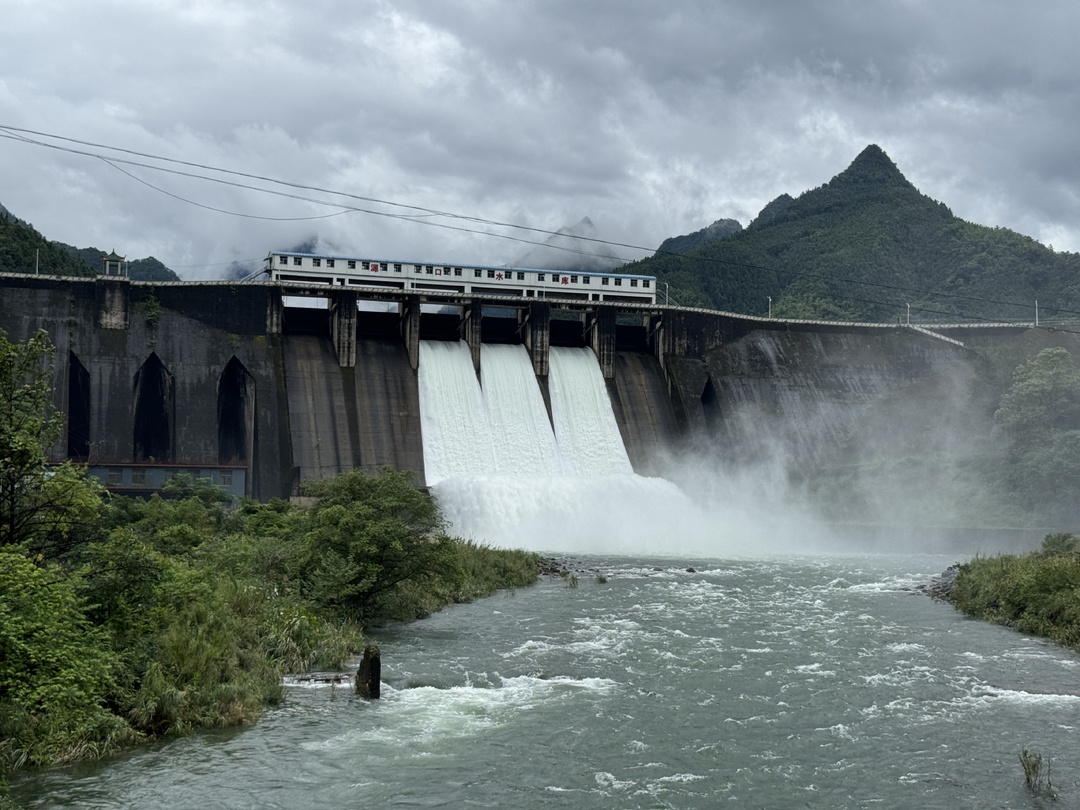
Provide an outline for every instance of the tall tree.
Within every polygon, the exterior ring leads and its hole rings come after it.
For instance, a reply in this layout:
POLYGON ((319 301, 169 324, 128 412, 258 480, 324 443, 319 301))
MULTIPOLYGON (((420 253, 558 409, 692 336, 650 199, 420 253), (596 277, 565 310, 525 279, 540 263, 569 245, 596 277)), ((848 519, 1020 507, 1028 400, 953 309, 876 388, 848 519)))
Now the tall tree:
POLYGON ((0 547, 19 545, 31 551, 49 556, 62 551, 82 528, 94 522, 101 507, 101 488, 86 476, 85 470, 67 462, 57 465, 48 464, 48 449, 63 436, 63 419, 51 404, 48 369, 53 357, 53 349, 45 332, 40 331, 23 344, 10 342, 0 329, 0 547))

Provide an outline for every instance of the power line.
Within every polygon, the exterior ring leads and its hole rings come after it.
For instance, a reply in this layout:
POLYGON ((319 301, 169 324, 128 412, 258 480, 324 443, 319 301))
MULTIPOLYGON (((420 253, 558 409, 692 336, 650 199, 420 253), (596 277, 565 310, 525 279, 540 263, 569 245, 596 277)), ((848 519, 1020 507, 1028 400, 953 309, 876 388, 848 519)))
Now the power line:
MULTIPOLYGON (((554 231, 376 198, 168 157, 9 125, 0 125, 0 137, 101 160, 131 178, 169 197, 210 211, 245 218, 275 221, 300 221, 326 218, 347 213, 360 213, 415 222, 434 227, 556 249, 581 256, 611 258, 625 262, 632 260, 514 236, 425 220, 430 217, 442 217, 495 227, 507 228, 549 236, 559 236, 577 241, 647 252, 711 264, 870 287, 918 296, 1029 309, 1029 302, 1002 301, 984 297, 924 290, 881 282, 853 279, 813 272, 771 267, 704 256, 692 256, 682 253, 592 237, 566 234, 554 231), (228 211, 185 198, 154 185, 119 167, 119 163, 325 206, 339 208, 332 214, 304 217, 269 217, 228 211), (418 212, 414 214, 393 213, 358 207, 251 185, 121 158, 116 158, 35 140, 27 134, 97 149, 102 149, 165 163, 275 184, 294 189, 338 196, 348 199, 418 212)), ((848 300, 889 307, 898 305, 894 302, 874 301, 844 296, 848 300)), ((1054 308, 1057 313, 1080 315, 1080 311, 1054 308)))
POLYGON ((299 221, 324 219, 350 213, 348 209, 328 214, 303 217, 274 217, 241 213, 219 208, 191 200, 154 185, 117 165, 114 161, 101 156, 102 161, 126 176, 154 190, 179 201, 210 211, 238 217, 260 220, 277 221, 299 221))
MULTIPOLYGON (((204 180, 224 185, 298 200, 315 204, 343 208, 347 212, 355 212, 414 222, 432 227, 508 240, 520 243, 547 247, 565 252, 588 257, 606 256, 566 246, 554 245, 544 242, 443 223, 424 221, 428 216, 450 216, 466 220, 481 222, 480 218, 473 218, 439 212, 414 206, 403 206, 424 212, 419 214, 402 214, 344 205, 334 202, 259 187, 227 180, 120 158, 110 158, 94 153, 46 143, 22 136, 2 134, 6 127, 0 126, 0 137, 42 147, 101 160, 110 164, 121 163, 180 176, 204 180)), ((510 226, 584 241, 601 242, 605 241, 589 237, 574 236, 522 226, 510 226)), ((192 203, 221 213, 243 216, 223 209, 213 209, 209 206, 192 203)), ((210 167, 214 171, 243 175, 242 173, 210 167)), ((362 199, 345 193, 328 190, 324 192, 362 199)), ((171 193, 174 198, 187 202, 192 202, 171 193)), ((613 257, 625 263, 631 260, 621 257, 613 257)), ((162 160, 178 163, 185 162, 153 157, 162 160)), ((403 205, 382 201, 375 201, 389 205, 403 205)), ((488 221, 494 225, 500 224, 493 221, 488 221)), ((151 185, 156 190, 162 191, 151 185)))

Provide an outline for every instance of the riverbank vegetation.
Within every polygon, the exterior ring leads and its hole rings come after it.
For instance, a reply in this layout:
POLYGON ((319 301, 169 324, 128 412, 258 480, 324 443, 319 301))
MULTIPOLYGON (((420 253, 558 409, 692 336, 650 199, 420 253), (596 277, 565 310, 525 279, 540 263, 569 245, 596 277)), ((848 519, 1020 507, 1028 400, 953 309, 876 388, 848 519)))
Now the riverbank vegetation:
POLYGON ((0 332, 0 776, 25 766, 54 764, 98 756, 125 743, 249 721, 282 699, 282 674, 340 667, 364 645, 362 629, 388 621, 416 619, 447 605, 533 582, 538 574, 539 558, 526 552, 495 550, 447 536, 436 503, 403 473, 348 474, 309 486, 310 507, 281 502, 235 504, 208 483, 179 475, 149 501, 110 496, 77 465, 48 465, 46 452, 63 433, 51 405, 43 371, 51 350, 42 335, 24 345, 10 344, 0 332))
POLYGON ((1056 533, 1046 536, 1040 550, 1026 554, 979 557, 960 565, 957 575, 944 598, 955 607, 970 616, 1010 627, 1080 651, 1080 536, 1064 533, 1056 533))

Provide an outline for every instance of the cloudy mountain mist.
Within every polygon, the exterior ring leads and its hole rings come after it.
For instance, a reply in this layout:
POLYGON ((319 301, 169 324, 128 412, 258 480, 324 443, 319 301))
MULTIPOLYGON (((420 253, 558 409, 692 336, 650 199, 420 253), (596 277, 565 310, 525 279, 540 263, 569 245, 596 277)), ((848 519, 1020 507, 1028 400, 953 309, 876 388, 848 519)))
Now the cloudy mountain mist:
POLYGON ((563 227, 546 239, 542 245, 533 246, 510 262, 508 266, 542 268, 566 271, 605 272, 625 264, 625 260, 617 256, 611 246, 586 240, 599 238, 598 230, 587 215, 575 225, 563 227))

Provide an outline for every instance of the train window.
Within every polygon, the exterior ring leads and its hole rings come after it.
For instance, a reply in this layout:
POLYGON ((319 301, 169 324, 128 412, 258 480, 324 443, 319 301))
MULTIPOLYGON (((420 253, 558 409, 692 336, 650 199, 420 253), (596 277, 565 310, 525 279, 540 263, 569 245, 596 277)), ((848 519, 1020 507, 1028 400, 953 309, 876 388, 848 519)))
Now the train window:
POLYGON ((633 287, 637 287, 638 285, 638 280, 636 279, 631 279, 630 282, 630 286, 633 287))
POLYGON ((609 278, 605 277, 601 277, 601 284, 605 286, 610 284, 609 283, 609 278))
POLYGON ((522 282, 525 278, 525 273, 520 271, 518 272, 517 273, 517 280, 522 280, 522 282))
POLYGON ((313 266, 316 267, 320 267, 321 265, 321 259, 319 258, 313 258, 313 266))
POLYGON ((462 268, 454 268, 454 275, 461 277, 463 272, 462 268))
POLYGON ((327 268, 331 268, 335 267, 335 260, 333 259, 327 259, 327 268))
POLYGON ((299 257, 295 257, 294 256, 293 261, 294 266, 301 266, 302 264, 302 259, 299 257))
POLYGON ((348 260, 347 265, 349 270, 355 270, 356 266, 356 261, 354 260, 348 260))
POLYGON ((487 277, 490 278, 494 278, 495 276, 495 270, 490 268, 487 272, 487 277))
POLYGON ((394 266, 394 272, 402 272, 402 264, 400 263, 395 263, 394 266))
POLYGON ((650 287, 650 280, 643 280, 642 285, 645 289, 650 287))
POLYGON ((482 277, 482 271, 479 269, 474 269, 474 277, 478 278, 482 277))
POLYGON ((622 286, 622 279, 620 278, 615 278, 614 281, 614 285, 617 286, 622 286))
POLYGON ((546 279, 546 275, 543 273, 539 273, 537 277, 538 282, 544 282, 546 279))

